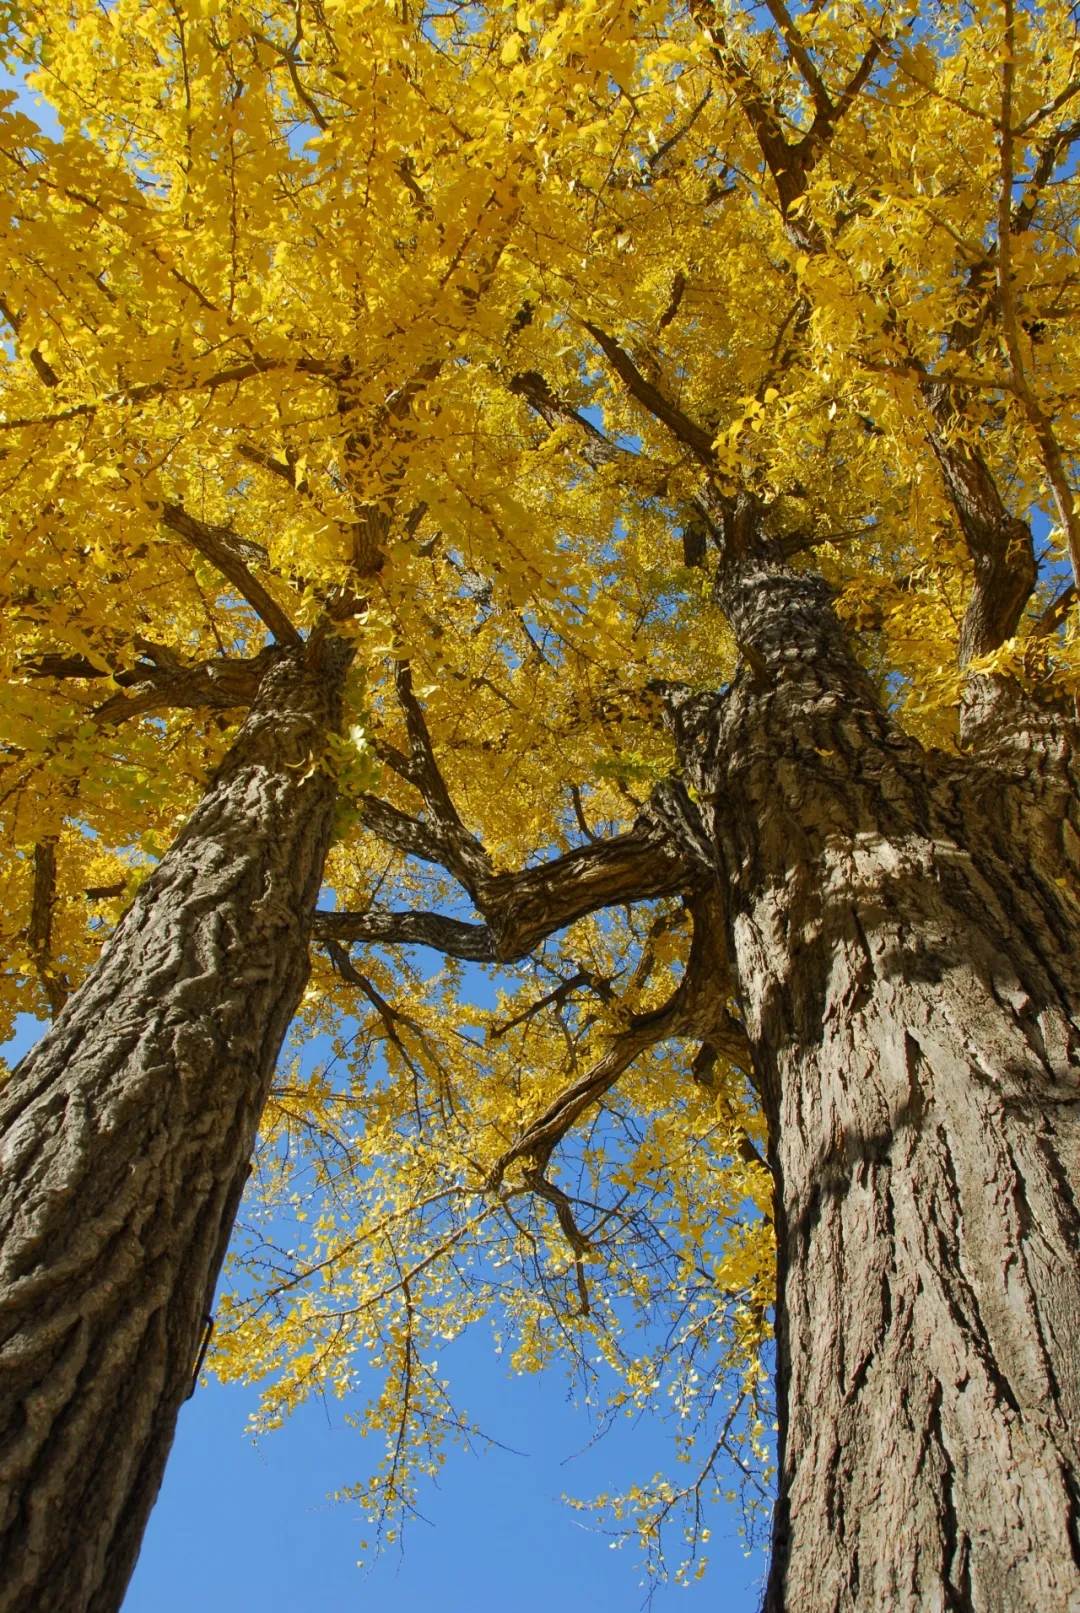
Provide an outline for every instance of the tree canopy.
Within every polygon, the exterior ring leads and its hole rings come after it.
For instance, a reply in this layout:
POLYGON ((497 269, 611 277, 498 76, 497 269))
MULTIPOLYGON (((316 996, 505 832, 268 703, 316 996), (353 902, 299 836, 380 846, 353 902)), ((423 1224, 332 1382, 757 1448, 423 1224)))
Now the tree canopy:
POLYGON ((386 1434, 386 1462, 357 1493, 393 1529, 465 1423, 438 1366, 440 1343, 485 1322, 521 1370, 566 1362, 600 1420, 653 1407, 674 1413, 688 1466, 609 1502, 655 1556, 666 1522, 679 1517, 697 1554, 714 1491, 768 1494, 772 1182, 737 994, 705 990, 694 954, 719 928, 712 901, 658 834, 675 801, 679 717, 755 661, 712 595, 718 553, 751 502, 786 563, 824 576, 862 663, 908 736, 949 756, 971 745, 985 690, 1006 681, 1048 709, 1076 695, 1077 231, 1080 43, 1067 5, 645 2, 495 5, 73 3, 23 9, 7 46, 59 114, 65 138, 48 140, 11 101, 0 116, 4 643, 0 795, 11 854, 2 873, 3 1013, 57 1011, 193 807, 234 736, 274 649, 332 625, 356 647, 344 735, 311 762, 338 783, 337 826, 295 1040, 328 1034, 335 1050, 314 1072, 284 1061, 267 1108, 246 1218, 209 1358, 219 1374, 263 1382, 266 1426, 316 1390, 347 1397, 362 1425, 386 1434), (488 971, 496 1006, 475 1006, 477 968, 488 971))

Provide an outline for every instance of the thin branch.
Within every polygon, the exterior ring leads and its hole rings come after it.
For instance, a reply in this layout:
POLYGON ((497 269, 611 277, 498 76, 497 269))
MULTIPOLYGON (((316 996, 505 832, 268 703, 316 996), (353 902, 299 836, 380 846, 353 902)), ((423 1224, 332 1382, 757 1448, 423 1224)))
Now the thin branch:
POLYGON ((528 1007, 511 1019, 498 1026, 493 1027, 488 1031, 489 1040, 498 1040, 520 1025, 527 1022, 545 1009, 552 1006, 561 1007, 580 987, 591 984, 592 977, 588 972, 579 970, 574 975, 563 981, 554 989, 532 1003, 528 1007))
POLYGON ((682 981, 663 1007, 643 1015, 631 1015, 628 1027, 614 1036, 604 1056, 561 1092, 498 1159, 489 1178, 489 1186, 498 1186, 510 1165, 520 1158, 530 1159, 542 1172, 552 1152, 583 1114, 605 1095, 640 1053, 672 1036, 704 1035, 736 1062, 748 1063, 748 1046, 743 1028, 730 1016, 726 1009, 727 957, 718 895, 701 892, 693 902, 694 934, 689 958, 682 981))
POLYGON ((1023 233, 1030 225, 1034 217, 1039 200, 1055 169, 1073 143, 1080 139, 1080 120, 1059 128, 1040 145, 1033 170, 1020 201, 1013 207, 1011 227, 1013 235, 1023 233))
POLYGON ((712 97, 712 90, 710 86, 687 118, 673 133, 669 138, 660 144, 648 160, 649 170, 655 173, 664 159, 692 129, 712 97))
POLYGON ((573 1212, 572 1201, 566 1193, 546 1177, 542 1168, 537 1167, 524 1171, 524 1180, 530 1190, 553 1205, 561 1228, 574 1254, 575 1276, 579 1299, 578 1316, 583 1317, 590 1313, 590 1304, 582 1257, 592 1249, 588 1239, 578 1228, 573 1212))
POLYGON ((580 830, 591 843, 597 843, 599 837, 591 829, 586 818, 579 786, 575 783, 570 785, 570 792, 576 821, 580 830))
POLYGON ((1032 630, 1032 637, 1038 639, 1050 637, 1066 620, 1069 610, 1077 596, 1077 588, 1075 582, 1069 582, 1039 617, 1032 630))
POLYGON ((869 80, 882 54, 882 44, 874 38, 865 53, 858 67, 839 97, 834 111, 833 122, 838 121, 844 116, 869 80))
POLYGON ((817 113, 824 118, 831 119, 835 116, 835 108, 810 54, 798 33, 783 0, 765 0, 766 6, 780 30, 790 53, 812 97, 817 113))
POLYGON ((1014 134, 1021 137, 1029 132, 1047 117, 1052 116, 1080 92, 1080 79, 1073 78, 1052 101, 1043 105, 1036 109, 1015 128, 1014 134))
POLYGON ((592 469, 598 469, 601 465, 632 461, 636 463, 641 457, 613 442, 583 415, 552 391, 544 376, 537 371, 527 371, 514 376, 509 385, 509 390, 526 401, 552 430, 564 423, 573 423, 584 433, 582 456, 592 469))
POLYGON ((490 878, 492 869, 489 855, 478 839, 467 830, 457 811, 438 766, 422 706, 414 694, 409 663, 405 659, 395 662, 395 690, 404 715, 410 747, 410 756, 399 761, 398 768, 422 795, 434 829, 443 844, 450 869, 471 893, 477 884, 490 878))
MULTIPOLYGON (((59 378, 38 347, 34 346, 28 350, 28 357, 35 371, 42 383, 51 389, 59 386, 59 378)), ((17 337, 24 318, 15 312, 4 298, 0 297, 0 312, 17 337)))
POLYGON ((272 455, 249 444, 238 444, 236 451, 241 457, 273 474, 286 482, 295 491, 299 490, 296 478, 295 465, 278 460, 272 455))
POLYGON ((109 393, 100 398, 76 404, 47 415, 10 418, 0 421, 0 431, 61 423, 95 413, 103 407, 133 405, 176 391, 182 393, 213 391, 225 385, 237 385, 248 379, 274 371, 289 370, 341 383, 351 375, 350 361, 330 362, 303 357, 293 361, 256 358, 216 373, 203 380, 191 381, 175 388, 163 380, 109 393))

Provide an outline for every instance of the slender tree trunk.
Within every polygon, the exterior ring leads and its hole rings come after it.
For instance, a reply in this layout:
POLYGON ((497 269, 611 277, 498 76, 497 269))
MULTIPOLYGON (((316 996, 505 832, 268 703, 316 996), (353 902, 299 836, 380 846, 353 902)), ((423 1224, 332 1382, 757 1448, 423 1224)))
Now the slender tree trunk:
POLYGON ((771 1135, 780 1271, 776 1322, 780 1421, 779 1487, 766 1613, 953 1609, 984 1613, 1076 1613, 1080 1608, 1080 904, 1066 806, 1075 812, 1070 733, 1037 722, 988 760, 927 755, 887 718, 851 654, 820 581, 752 558, 730 565, 718 589, 747 657, 727 696, 684 717, 682 747, 712 819, 721 887, 728 893, 731 954, 771 1135))
POLYGON ((334 785, 320 765, 327 732, 338 727, 347 652, 332 640, 315 666, 313 653, 283 653, 264 678, 255 704, 202 802, 106 945, 96 968, 0 1095, 0 1608, 9 1613, 113 1613, 120 1607, 191 1379, 276 1058, 308 977, 308 931, 331 834, 334 785))

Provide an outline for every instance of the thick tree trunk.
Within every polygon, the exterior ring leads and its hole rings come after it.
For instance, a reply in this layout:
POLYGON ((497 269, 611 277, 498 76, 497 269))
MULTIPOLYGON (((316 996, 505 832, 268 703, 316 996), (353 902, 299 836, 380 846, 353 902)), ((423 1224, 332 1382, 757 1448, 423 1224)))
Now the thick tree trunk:
POLYGON ((777 1345, 780 1416, 779 1489, 766 1613, 960 1609, 989 1613, 1076 1613, 1080 1606, 1080 913, 1065 808, 1073 798, 1069 734, 1015 734, 991 761, 927 756, 887 719, 847 647, 822 583, 763 561, 731 563, 718 590, 748 658, 728 695, 684 716, 683 749, 713 823, 721 887, 728 893, 731 954, 771 1134, 780 1265, 777 1345))
POLYGON ((8 1613, 116 1613, 124 1595, 192 1375, 276 1057, 308 977, 308 932, 331 833, 334 785, 321 763, 327 731, 337 728, 347 653, 332 641, 316 666, 301 653, 283 653, 264 678, 255 704, 204 799, 103 950, 97 966, 0 1097, 0 1611, 8 1613))

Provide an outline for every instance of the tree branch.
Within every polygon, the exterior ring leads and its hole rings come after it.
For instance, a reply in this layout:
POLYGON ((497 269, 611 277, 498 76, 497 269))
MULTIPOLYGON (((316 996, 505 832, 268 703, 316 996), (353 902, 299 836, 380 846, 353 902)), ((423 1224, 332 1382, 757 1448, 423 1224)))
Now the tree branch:
POLYGON ((131 693, 115 694, 92 713, 96 722, 113 726, 149 711, 192 708, 229 709, 252 705, 263 677, 279 653, 276 645, 266 645, 255 658, 214 658, 187 666, 170 649, 139 638, 134 644, 147 658, 119 672, 97 666, 85 656, 49 652, 18 662, 15 671, 26 677, 86 681, 109 679, 131 693))
POLYGON ((1077 594, 1076 583, 1070 582, 1060 592, 1047 608, 1041 614, 1032 630, 1032 637, 1037 639, 1050 637, 1063 623, 1077 594))
POLYGON ((765 0, 766 6, 780 30, 790 53, 812 97, 817 114, 826 120, 835 117, 835 108, 810 54, 800 37, 782 0, 765 0))
POLYGON ((280 644, 295 648, 302 642, 298 632, 285 612, 250 571, 244 556, 266 560, 265 551, 226 528, 212 526, 193 517, 179 505, 168 502, 161 507, 160 521, 168 528, 186 541, 214 565, 221 574, 254 609, 280 644))
MULTIPOLYGON (((222 386, 240 384, 245 380, 271 372, 290 369, 298 373, 342 383, 352 373, 349 358, 334 362, 303 357, 294 361, 255 357, 250 360, 175 389, 179 392, 213 391, 222 386)), ((136 404, 168 394, 172 389, 168 382, 153 382, 107 394, 102 398, 75 404, 47 415, 8 418, 0 421, 0 431, 60 423, 95 413, 102 407, 136 404)))
MULTIPOLYGON (((650 802, 630 832, 580 848, 550 862, 515 873, 489 874, 476 884, 473 899, 486 924, 471 925, 430 913, 316 913, 313 933, 345 939, 424 944, 475 961, 510 962, 528 955, 549 936, 592 912, 629 902, 653 899, 696 885, 702 871, 676 848, 659 805, 650 802)), ((363 821, 374 834, 397 849, 453 871, 453 853, 431 828, 375 797, 362 797, 363 821)))
POLYGON ((30 921, 27 933, 28 947, 53 1017, 57 1016, 65 1005, 70 987, 65 977, 55 969, 52 954, 52 929, 56 892, 56 848, 54 839, 47 839, 34 846, 34 878, 30 921))
POLYGON ((241 443, 235 448, 238 455, 252 464, 256 465, 283 480, 295 491, 303 491, 296 481, 296 466, 288 461, 282 461, 251 444, 241 443))
MULTIPOLYGON (((38 347, 34 346, 28 350, 28 357, 35 371, 42 383, 51 389, 59 386, 59 378, 38 347)), ((0 297, 0 313, 18 337, 24 317, 16 313, 10 306, 5 298, 0 297)))
POLYGON ((443 847, 445 864, 472 895, 478 885, 491 877, 491 859, 478 839, 466 829, 454 805, 436 761, 423 710, 413 691, 410 665, 405 659, 395 662, 395 690, 404 715, 410 747, 409 757, 399 757, 395 768, 420 792, 432 822, 432 827, 443 847))
POLYGON ((740 84, 739 104, 747 117, 777 188, 782 216, 793 239, 808 252, 820 251, 825 244, 821 227, 811 220, 804 220, 791 210, 806 193, 808 178, 820 154, 870 78, 883 50, 881 40, 872 40, 859 65, 834 105, 781 0, 765 0, 811 93, 816 113, 808 130, 795 142, 786 139, 778 109, 769 103, 745 64, 729 44, 714 0, 691 0, 690 12, 709 43, 719 67, 740 84))
POLYGON ((58 652, 49 652, 33 656, 16 663, 15 671, 24 676, 62 680, 73 679, 88 680, 108 678, 112 675, 107 667, 98 667, 83 655, 68 655, 58 652))
MULTIPOLYGON (((928 433, 974 566, 974 583, 961 626, 958 657, 961 668, 977 656, 990 653, 1014 634, 1036 582, 1037 571, 1030 527, 1025 521, 1011 515, 1002 500, 994 478, 978 450, 950 437, 943 429, 928 433)), ((933 416, 944 428, 952 408, 944 388, 925 387, 933 416)))
POLYGON ((151 711, 200 708, 224 710, 250 706, 254 702, 264 675, 277 657, 277 646, 267 645, 254 659, 215 659, 189 666, 143 664, 117 677, 116 681, 133 686, 131 694, 116 694, 94 711, 94 719, 101 725, 116 725, 151 711))
POLYGON ((1039 446, 1066 541, 1075 583, 1080 587, 1080 517, 1066 471, 1064 458, 1051 418, 1044 412, 1026 373, 1012 283, 1012 197, 1014 150, 1014 134, 1011 124, 1015 66, 1015 29, 1013 0, 1004 0, 1006 22, 1005 53, 1003 58, 1000 139, 1000 179, 998 233, 998 288, 1002 327, 1013 383, 1039 446))
POLYGON ((637 402, 668 428, 676 439, 690 450, 703 465, 710 469, 715 468, 716 458, 711 434, 699 426, 641 374, 630 355, 608 334, 586 320, 583 326, 600 346, 612 367, 637 402))
POLYGON ((544 376, 535 370, 517 374, 509 383, 510 392, 524 399, 552 430, 564 423, 573 423, 585 434, 581 457, 595 470, 602 465, 630 461, 637 462, 640 457, 614 443, 571 405, 553 393, 544 376))
POLYGON ((380 839, 397 850, 445 868, 445 847, 429 827, 377 797, 367 794, 360 797, 360 805, 365 826, 380 839))
POLYGON ((594 978, 588 971, 578 970, 574 975, 564 980, 555 988, 530 1004, 526 1009, 501 1025, 491 1028, 488 1033, 489 1040, 498 1040, 520 1025, 527 1022, 545 1009, 552 1006, 561 1008, 574 993, 583 986, 593 986, 594 978))
POLYGON ((424 945, 450 956, 468 961, 488 963, 496 961, 494 940, 487 926, 459 921, 437 913, 412 911, 399 912, 373 909, 365 913, 334 913, 318 912, 314 915, 312 933, 317 940, 424 945))
POLYGON ((689 115, 670 137, 658 145, 656 150, 647 161, 650 172, 655 173, 665 158, 692 129, 712 97, 713 90, 709 87, 689 115))
POLYGON ((628 1028, 615 1036, 605 1055, 559 1094, 495 1163, 488 1185, 498 1186, 512 1162, 528 1157, 542 1173, 553 1151, 582 1115, 606 1093, 641 1052, 670 1036, 702 1036, 736 1063, 749 1065, 749 1045, 740 1024, 727 1012, 726 1001, 730 983, 720 901, 715 891, 699 892, 692 905, 694 932, 690 954, 682 981, 666 1004, 651 1013, 631 1016, 628 1028))

